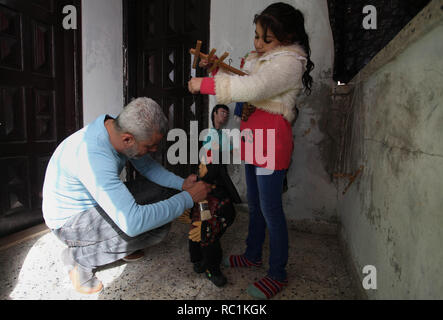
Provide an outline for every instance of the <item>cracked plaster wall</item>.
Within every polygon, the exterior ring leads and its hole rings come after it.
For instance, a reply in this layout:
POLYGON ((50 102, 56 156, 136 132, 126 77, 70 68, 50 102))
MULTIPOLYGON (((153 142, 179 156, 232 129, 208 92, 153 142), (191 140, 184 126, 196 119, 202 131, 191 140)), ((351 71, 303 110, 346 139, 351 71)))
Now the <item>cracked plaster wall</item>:
POLYGON ((443 53, 443 26, 440 22, 430 31, 422 36, 388 63, 360 83, 355 77, 353 135, 349 165, 354 171, 361 165, 365 166, 362 176, 356 181, 347 194, 339 198, 338 213, 342 224, 341 235, 347 245, 357 271, 361 277, 364 265, 374 265, 377 269, 377 290, 367 290, 368 297, 374 299, 443 299, 443 279, 440 274, 443 263, 443 252, 441 248, 443 241, 443 196, 443 61, 441 57, 443 53))

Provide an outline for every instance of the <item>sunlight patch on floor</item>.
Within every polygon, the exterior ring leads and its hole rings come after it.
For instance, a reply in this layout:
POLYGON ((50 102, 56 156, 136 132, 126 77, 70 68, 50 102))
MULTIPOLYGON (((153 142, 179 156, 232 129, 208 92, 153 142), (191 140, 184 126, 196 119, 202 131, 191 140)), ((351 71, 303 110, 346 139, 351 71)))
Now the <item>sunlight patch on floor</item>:
MULTIPOLYGON (((78 293, 73 289, 68 276, 60 259, 60 255, 65 246, 51 233, 48 233, 38 239, 28 252, 21 267, 16 284, 9 296, 9 299, 16 300, 28 299, 33 300, 45 299, 46 300, 63 300, 67 299, 84 300, 98 300, 99 294, 87 296, 78 293)), ((103 283, 105 287, 119 278, 124 271, 126 264, 120 264, 98 271, 97 276, 103 283)))

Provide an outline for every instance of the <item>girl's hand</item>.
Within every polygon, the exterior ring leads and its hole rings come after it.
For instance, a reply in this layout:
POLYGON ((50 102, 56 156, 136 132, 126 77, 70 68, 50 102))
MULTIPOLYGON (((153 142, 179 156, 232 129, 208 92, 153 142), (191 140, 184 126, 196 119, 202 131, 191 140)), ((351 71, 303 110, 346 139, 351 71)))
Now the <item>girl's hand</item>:
POLYGON ((199 63, 199 67, 202 68, 208 68, 209 66, 209 61, 206 59, 201 59, 199 63))
POLYGON ((203 78, 192 78, 188 83, 188 90, 193 94, 197 94, 199 93, 201 88, 201 84, 203 80, 203 78))
POLYGON ((199 66, 201 68, 210 68, 212 66, 216 59, 218 59, 217 56, 213 56, 209 62, 207 58, 206 59, 204 58, 200 59, 199 66))

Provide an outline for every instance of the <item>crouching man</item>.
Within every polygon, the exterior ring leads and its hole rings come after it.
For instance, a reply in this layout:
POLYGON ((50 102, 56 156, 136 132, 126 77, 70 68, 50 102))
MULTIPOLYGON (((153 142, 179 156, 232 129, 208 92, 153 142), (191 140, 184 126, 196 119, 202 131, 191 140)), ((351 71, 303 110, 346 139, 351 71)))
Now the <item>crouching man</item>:
POLYGON ((43 214, 46 224, 52 231, 67 247, 62 254, 62 259, 74 287, 78 292, 89 294, 100 292, 103 288, 102 284, 95 276, 95 268, 123 259, 127 261, 139 258, 143 255, 143 249, 161 242, 169 231, 170 223, 188 209, 206 198, 212 187, 204 182, 197 182, 197 177, 193 174, 185 180, 168 171, 150 157, 148 153, 156 152, 161 141, 167 132, 168 121, 157 102, 147 98, 140 98, 131 102, 116 119, 106 115, 101 116, 89 125, 70 136, 59 145, 50 159, 46 172, 43 190, 43 214), (145 179, 124 184, 119 177, 128 159, 136 169, 145 179))

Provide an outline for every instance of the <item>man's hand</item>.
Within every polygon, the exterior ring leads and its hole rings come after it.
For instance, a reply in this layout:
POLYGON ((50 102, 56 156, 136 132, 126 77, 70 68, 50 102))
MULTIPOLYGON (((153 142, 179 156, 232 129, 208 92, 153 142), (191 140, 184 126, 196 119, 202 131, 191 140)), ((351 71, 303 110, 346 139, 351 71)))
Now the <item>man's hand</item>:
POLYGON ((201 86, 203 79, 204 78, 192 78, 188 83, 188 90, 193 94, 197 94, 200 92, 201 86))
POLYGON ((191 196, 194 202, 197 203, 201 202, 207 198, 207 195, 211 192, 212 188, 212 186, 202 181, 200 181, 195 183, 192 187, 187 190, 186 190, 191 196))
POLYGON ((183 191, 187 191, 189 189, 193 186, 194 186, 197 181, 197 175, 193 174, 184 180, 183 186, 182 184, 182 189, 183 191))

